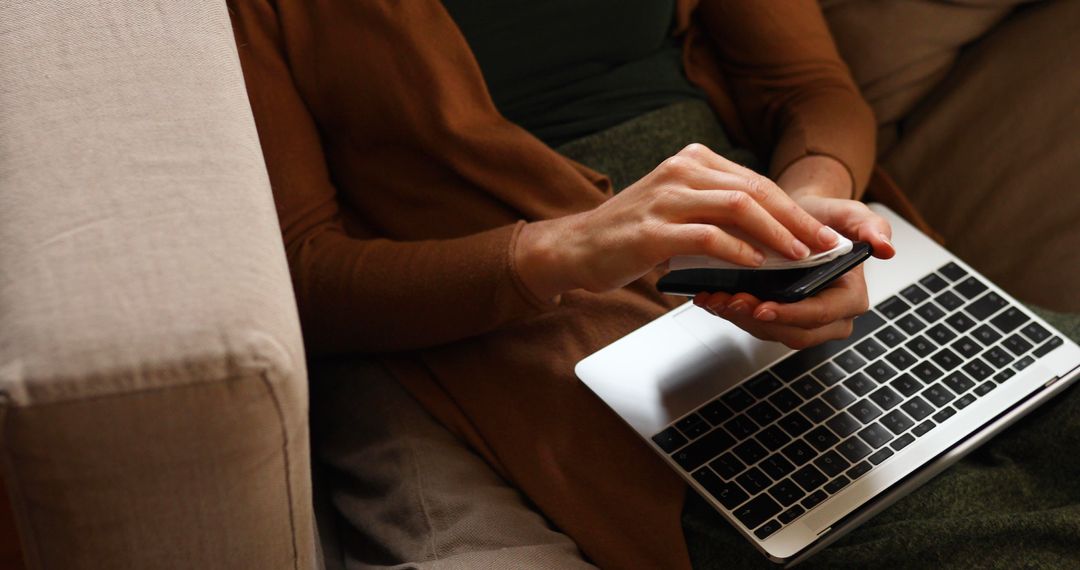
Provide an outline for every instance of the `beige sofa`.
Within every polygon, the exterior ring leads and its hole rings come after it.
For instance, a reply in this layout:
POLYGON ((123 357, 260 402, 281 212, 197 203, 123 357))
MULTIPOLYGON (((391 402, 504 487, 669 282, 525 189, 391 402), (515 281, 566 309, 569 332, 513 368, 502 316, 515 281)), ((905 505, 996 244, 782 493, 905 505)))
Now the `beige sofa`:
MULTIPOLYGON (((0 3, 0 448, 3 477, 16 514, 25 562, 31 568, 311 569, 324 565, 313 516, 306 365, 274 208, 223 1, 34 0, 0 3)), ((941 2, 877 2, 873 0, 825 0, 840 43, 883 123, 882 160, 945 230, 952 226, 936 192, 952 180, 947 169, 935 168, 926 142, 948 137, 949 122, 934 113, 970 103, 972 94, 995 80, 978 75, 960 87, 946 78, 962 45, 998 25, 1012 2, 973 2, 947 7, 955 25, 948 30, 924 11, 941 2), (918 33, 861 34, 866 18, 913 24, 918 33)), ((466 539, 441 567, 506 566, 505 552, 536 567, 586 566, 571 542, 546 526, 511 489, 445 432, 429 426, 409 434, 457 465, 437 482, 446 496, 495 506, 465 521, 471 533, 505 536, 509 528, 531 528, 480 555, 466 539)), ((334 532, 323 532, 327 567, 340 567, 334 532)), ((1047 187, 1068 170, 1049 168, 1036 173, 1047 187)), ((1025 50, 1049 49, 1063 37, 1050 34, 1025 50)), ((348 366, 331 374, 353 378, 366 373, 348 366)), ((1067 23, 1076 20, 1075 7, 1065 17, 1037 16, 1067 23)), ((359 390, 356 398, 398 398, 359 390)), ((399 506, 394 517, 416 515, 417 510, 399 506)), ((973 160, 957 151, 943 162, 973 160)), ((418 547, 421 557, 439 557, 418 547)))

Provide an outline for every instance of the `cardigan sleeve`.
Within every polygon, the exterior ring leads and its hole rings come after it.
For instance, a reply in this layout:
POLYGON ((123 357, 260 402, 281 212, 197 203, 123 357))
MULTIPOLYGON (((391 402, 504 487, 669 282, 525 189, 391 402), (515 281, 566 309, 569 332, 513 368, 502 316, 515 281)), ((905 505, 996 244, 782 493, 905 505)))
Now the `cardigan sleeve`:
POLYGON ((816 0, 702 0, 698 10, 699 18, 712 42, 732 96, 751 139, 761 147, 771 148, 770 174, 775 177, 797 159, 810 155, 832 156, 846 166, 852 178, 856 196, 860 195, 869 180, 875 156, 875 122, 871 109, 861 95, 836 49, 816 0))
POLYGON ((551 308, 556 302, 536 299, 521 282, 513 263, 513 247, 524 221, 456 239, 401 242, 371 237, 361 239, 347 234, 315 124, 293 82, 283 51, 277 14, 265 0, 229 2, 238 51, 276 205, 308 350, 315 353, 344 352, 380 352, 416 349, 450 342, 491 331, 506 323, 551 308))

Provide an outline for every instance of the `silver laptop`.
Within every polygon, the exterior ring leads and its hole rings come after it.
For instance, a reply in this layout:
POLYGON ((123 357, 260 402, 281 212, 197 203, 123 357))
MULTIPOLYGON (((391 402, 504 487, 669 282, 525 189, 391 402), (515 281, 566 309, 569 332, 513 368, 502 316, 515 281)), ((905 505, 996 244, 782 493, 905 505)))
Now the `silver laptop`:
POLYGON ((914 489, 1080 378, 1080 347, 883 205, 870 206, 892 224, 897 255, 890 261, 871 259, 865 266, 872 310, 855 320, 853 336, 796 353, 780 344, 757 340, 731 324, 687 303, 577 363, 576 375, 609 406, 745 537, 773 562, 795 564, 812 555, 914 489))

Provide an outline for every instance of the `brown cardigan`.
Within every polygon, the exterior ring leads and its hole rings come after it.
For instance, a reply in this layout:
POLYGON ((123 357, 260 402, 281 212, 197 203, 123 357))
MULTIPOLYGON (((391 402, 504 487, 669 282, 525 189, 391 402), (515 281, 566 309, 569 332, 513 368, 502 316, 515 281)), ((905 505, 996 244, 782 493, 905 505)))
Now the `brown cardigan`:
MULTIPOLYGON (((654 293, 652 275, 611 294, 569 292, 556 303, 536 299, 520 284, 510 255, 523 221, 561 216, 597 206, 611 195, 606 178, 568 160, 504 118, 495 110, 476 62, 458 28, 437 0, 234 0, 230 2, 241 60, 282 227, 308 346, 312 352, 377 353, 416 398, 524 492, 597 563, 606 568, 689 568, 679 521, 685 485, 573 376, 574 362, 670 309, 675 303, 654 293)), ((800 157, 817 153, 835 157, 848 167, 859 189, 868 183, 874 155, 874 120, 835 50, 815 0, 679 0, 676 33, 684 35, 686 74, 705 90, 732 137, 770 157, 773 175, 800 157)))

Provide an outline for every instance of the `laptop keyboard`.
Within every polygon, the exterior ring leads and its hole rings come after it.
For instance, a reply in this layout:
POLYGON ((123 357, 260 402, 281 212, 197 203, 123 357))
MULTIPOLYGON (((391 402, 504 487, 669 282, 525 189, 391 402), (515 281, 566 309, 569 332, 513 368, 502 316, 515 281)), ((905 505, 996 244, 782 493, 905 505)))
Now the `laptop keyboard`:
POLYGON ((1044 355, 1062 345, 1063 341, 957 264, 950 262, 856 318, 852 336, 798 352, 725 392, 652 437, 653 442, 761 540, 769 537, 877 466, 1044 355))

